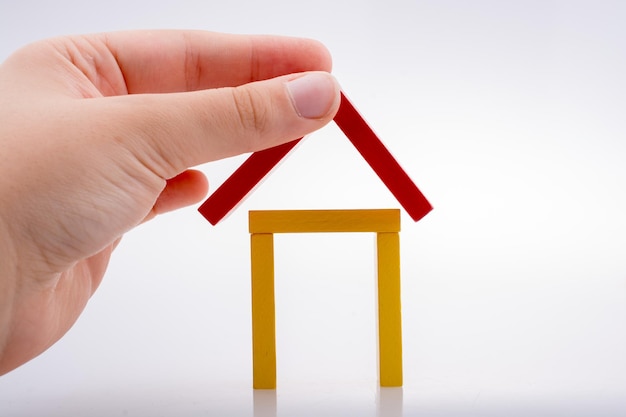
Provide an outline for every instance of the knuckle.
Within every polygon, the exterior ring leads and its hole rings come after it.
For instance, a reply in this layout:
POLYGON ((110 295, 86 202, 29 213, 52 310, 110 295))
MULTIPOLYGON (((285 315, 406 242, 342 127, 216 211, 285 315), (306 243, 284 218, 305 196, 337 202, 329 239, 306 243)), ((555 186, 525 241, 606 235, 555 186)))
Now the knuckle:
POLYGON ((232 90, 233 92, 233 100, 238 117, 238 121, 242 130, 248 134, 252 134, 253 137, 261 137, 268 127, 269 117, 269 112, 265 103, 264 97, 259 92, 249 88, 236 88, 232 90))

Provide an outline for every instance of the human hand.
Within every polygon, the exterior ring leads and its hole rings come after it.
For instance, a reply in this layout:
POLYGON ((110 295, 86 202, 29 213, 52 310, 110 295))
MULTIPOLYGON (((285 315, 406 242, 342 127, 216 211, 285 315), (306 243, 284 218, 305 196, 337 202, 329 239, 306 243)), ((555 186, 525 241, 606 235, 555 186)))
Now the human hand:
POLYGON ((339 87, 329 72, 331 59, 324 47, 313 41, 265 36, 255 37, 199 32, 160 31, 115 33, 44 40, 16 52, 0 68, 0 300, 0 376, 43 352, 70 328, 101 281, 114 247, 125 232, 155 215, 200 201, 207 192, 207 181, 200 172, 187 169, 201 163, 277 145, 310 133, 331 121, 339 105, 339 87))

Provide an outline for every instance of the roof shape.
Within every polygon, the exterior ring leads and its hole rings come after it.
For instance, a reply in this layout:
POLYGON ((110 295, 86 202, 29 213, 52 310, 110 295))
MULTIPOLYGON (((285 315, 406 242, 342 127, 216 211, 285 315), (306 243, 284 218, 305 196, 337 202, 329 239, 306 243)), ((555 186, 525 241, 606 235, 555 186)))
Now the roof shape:
MULTIPOLYGON (((342 92, 340 107, 334 119, 335 122, 415 222, 419 220, 432 210, 432 206, 373 131, 342 92)), ((214 226, 240 203, 251 191, 296 145, 302 138, 271 148, 253 153, 197 210, 214 226)))

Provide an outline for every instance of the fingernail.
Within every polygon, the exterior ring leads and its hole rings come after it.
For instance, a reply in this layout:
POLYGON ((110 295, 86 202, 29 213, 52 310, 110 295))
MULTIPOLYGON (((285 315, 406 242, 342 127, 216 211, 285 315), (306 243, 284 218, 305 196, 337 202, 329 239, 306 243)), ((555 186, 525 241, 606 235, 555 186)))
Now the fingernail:
POLYGON ((332 75, 322 72, 311 73, 290 81, 287 84, 287 89, 293 104, 299 116, 310 119, 317 119, 322 118, 328 114, 337 97, 337 86, 332 75))

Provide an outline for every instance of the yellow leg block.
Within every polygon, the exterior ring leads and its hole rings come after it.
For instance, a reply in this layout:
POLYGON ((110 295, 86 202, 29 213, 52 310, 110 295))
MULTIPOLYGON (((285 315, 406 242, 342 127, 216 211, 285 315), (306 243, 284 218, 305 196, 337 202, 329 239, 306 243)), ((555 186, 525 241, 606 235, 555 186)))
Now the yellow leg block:
POLYGON ((273 234, 251 234, 251 266, 252 288, 252 326, 253 348, 253 389, 276 389, 276 352, 275 329, 274 263, 273 234))
POLYGON ((401 302, 400 276, 399 233, 377 233, 377 242, 378 284, 378 311, 379 333, 379 358, 380 386, 385 387, 398 387, 403 385, 402 360, 401 302))
POLYGON ((249 233, 310 233, 321 232, 325 233, 338 232, 400 232, 400 211, 396 209, 358 209, 356 210, 286 210, 264 211, 249 211, 249 233))

